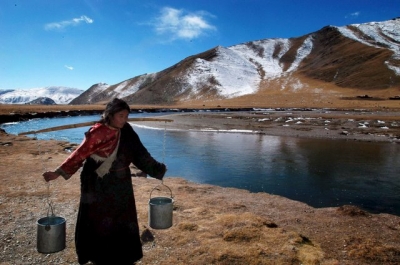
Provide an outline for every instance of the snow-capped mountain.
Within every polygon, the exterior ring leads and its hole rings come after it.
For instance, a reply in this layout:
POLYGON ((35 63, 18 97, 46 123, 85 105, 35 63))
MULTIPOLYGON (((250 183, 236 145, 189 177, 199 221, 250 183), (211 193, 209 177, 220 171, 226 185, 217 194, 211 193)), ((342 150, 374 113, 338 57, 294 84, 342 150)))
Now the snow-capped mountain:
POLYGON ((176 64, 160 72, 137 76, 114 85, 101 86, 95 85, 74 100, 74 104, 80 104, 102 102, 112 97, 120 97, 133 104, 159 104, 196 99, 204 100, 208 99, 231 98, 251 94, 256 94, 262 90, 274 89, 278 91, 287 92, 297 91, 301 89, 322 90, 310 84, 311 79, 341 88, 366 90, 394 88, 400 86, 400 17, 388 21, 349 25, 341 27, 327 26, 318 31, 300 37, 287 39, 268 39, 253 41, 228 47, 218 46, 202 53, 188 57, 176 64))
POLYGON ((286 39, 282 38, 257 40, 228 47, 219 46, 186 58, 174 65, 159 72, 140 75, 113 85, 103 83, 95 84, 85 91, 70 88, 54 87, 26 90, 0 91, 0 103, 26 103, 41 97, 51 98, 58 104, 88 104, 103 103, 114 97, 122 98, 131 104, 165 104, 193 100, 208 100, 233 98, 251 94, 256 95, 262 91, 271 90, 281 93, 289 93, 301 90, 324 92, 324 85, 358 91, 378 90, 400 87, 400 17, 388 21, 349 25, 341 27, 327 26, 315 32, 298 37, 286 39))
POLYGON ((107 97, 107 93, 102 93, 111 85, 109 85, 105 83, 97 83, 99 84, 92 85, 89 89, 85 91, 78 97, 80 100, 73 99, 70 103, 71 104, 90 104, 98 102, 104 100, 108 100, 110 98, 105 98, 103 99, 103 97, 107 97), (82 99, 84 99, 83 101, 82 103, 82 99))
POLYGON ((26 104, 40 98, 49 98, 53 100, 57 104, 67 104, 80 95, 84 91, 79 89, 73 88, 63 87, 59 87, 54 86, 54 87, 35 88, 31 89, 21 90, 0 90, 0 104, 26 104))

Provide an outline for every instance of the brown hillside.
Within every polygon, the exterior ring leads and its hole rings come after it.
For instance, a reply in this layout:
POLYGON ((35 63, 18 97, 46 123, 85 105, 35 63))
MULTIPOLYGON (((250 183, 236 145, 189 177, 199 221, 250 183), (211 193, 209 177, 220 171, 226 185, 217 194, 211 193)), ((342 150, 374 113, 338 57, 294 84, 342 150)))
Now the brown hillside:
MULTIPOLYGON (((181 78, 192 65, 196 58, 200 58, 206 60, 212 60, 212 58, 216 56, 216 49, 214 48, 202 53, 192 56, 186 58, 180 62, 158 73, 156 78, 151 82, 145 83, 140 90, 133 94, 123 99, 132 104, 140 104, 144 102, 151 104, 172 104, 176 102, 179 97, 184 96, 181 91, 183 85, 180 80, 181 78)), ((185 95, 190 94, 191 90, 184 91, 185 95)))
POLYGON ((314 48, 312 53, 304 61, 298 72, 312 78, 335 84, 340 87, 345 88, 357 88, 366 90, 396 87, 400 87, 400 76, 396 76, 394 72, 388 68, 385 62, 391 59, 393 52, 387 49, 381 49, 369 46, 344 37, 335 27, 325 27, 314 35, 314 48))
MULTIPOLYGON (((400 66, 398 56, 388 44, 375 40, 373 35, 368 36, 355 26, 350 25, 346 28, 361 40, 354 40, 340 32, 343 28, 328 26, 316 32, 288 40, 280 39, 268 39, 249 42, 226 48, 219 46, 188 57, 176 64, 157 73, 138 76, 110 86, 104 91, 99 91, 95 85, 76 99, 72 104, 103 104, 111 97, 120 96, 132 105, 154 105, 200 107, 210 105, 260 107, 330 107, 334 105, 348 107, 399 107, 394 101, 386 102, 391 97, 400 96, 400 77, 388 65, 400 66), (224 90, 233 89, 229 87, 221 87, 220 81, 228 77, 232 79, 242 79, 246 71, 230 77, 228 68, 240 70, 243 65, 250 68, 255 78, 260 77, 260 84, 248 83, 242 85, 254 89, 253 95, 241 96, 237 98, 225 98, 224 90), (312 40, 312 50, 303 59, 304 46, 310 44, 308 40, 312 40), (277 68, 273 75, 269 75, 265 65, 272 65, 277 68), (201 67, 196 63, 197 58, 211 63, 201 67), (302 59, 298 68, 292 71, 291 65, 298 63, 299 55, 302 59), (187 81, 189 74, 194 78, 192 88, 187 81), (221 73, 216 71, 221 63, 225 68, 221 73), (217 64, 213 64, 214 58, 222 58, 217 64), (358 101, 362 95, 369 101, 358 101), (133 93, 125 97, 127 91, 133 93), (280 76, 273 76, 281 71, 280 76)), ((376 27, 371 34, 379 34, 393 46, 400 44, 376 27)), ((395 28, 400 26, 400 19, 378 23, 390 23, 395 28)), ((239 91, 243 88, 233 87, 239 91)), ((380 24, 381 27, 390 24, 380 24)))
MULTIPOLYGON (((400 77, 387 67, 386 61, 394 62, 393 53, 385 47, 379 48, 372 47, 350 39, 344 36, 334 27, 328 26, 313 34, 313 51, 305 58, 297 71, 284 73, 281 77, 270 79, 265 79, 265 71, 256 61, 251 61, 257 68, 262 80, 259 86, 259 91, 254 94, 228 99, 224 99, 217 94, 214 86, 219 84, 216 80, 204 80, 203 89, 191 97, 192 90, 188 89, 182 93, 178 93, 184 84, 180 83, 179 78, 189 69, 196 58, 211 60, 216 56, 215 48, 187 58, 170 68, 162 72, 163 75, 154 82, 150 83, 142 90, 124 99, 135 105, 146 102, 161 104, 200 107, 205 106, 221 106, 231 107, 235 106, 256 107, 321 107, 355 107, 378 108, 382 107, 397 108, 400 104, 388 98, 400 95, 400 77), (367 94, 369 101, 359 99, 367 94), (183 97, 186 102, 180 102, 183 97)), ((284 70, 288 69, 295 60, 298 50, 309 35, 291 39, 291 47, 279 60, 284 70)), ((260 44, 255 42, 249 42, 245 45, 261 57, 263 57, 264 50, 260 44)), ((272 56, 277 56, 283 48, 277 45, 272 56)), ((369 39, 366 35, 363 39, 369 39)), ((355 28, 349 27, 356 32, 355 28)))

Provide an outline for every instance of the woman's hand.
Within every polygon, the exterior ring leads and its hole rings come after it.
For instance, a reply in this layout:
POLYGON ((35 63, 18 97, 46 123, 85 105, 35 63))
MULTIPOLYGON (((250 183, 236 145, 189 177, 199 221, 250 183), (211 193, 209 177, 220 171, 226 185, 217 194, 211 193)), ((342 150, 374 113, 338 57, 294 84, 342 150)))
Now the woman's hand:
POLYGON ((50 182, 49 181, 57 179, 60 175, 58 173, 49 171, 47 173, 46 171, 43 175, 44 178, 46 182, 50 182))
POLYGON ((161 180, 162 180, 167 170, 167 166, 165 164, 161 164, 161 170, 158 175, 154 176, 154 178, 161 180))

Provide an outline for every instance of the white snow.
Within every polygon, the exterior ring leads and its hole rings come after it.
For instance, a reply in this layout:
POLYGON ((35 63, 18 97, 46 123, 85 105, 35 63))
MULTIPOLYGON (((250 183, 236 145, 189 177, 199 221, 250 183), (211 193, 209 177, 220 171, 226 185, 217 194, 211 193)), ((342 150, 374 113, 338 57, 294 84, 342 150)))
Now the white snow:
POLYGON ((111 86, 105 83, 99 83, 94 87, 94 91, 92 92, 97 93, 102 92, 108 88, 109 87, 111 86))
POLYGON ((131 79, 127 80, 124 81, 119 84, 118 85, 114 90, 118 95, 117 96, 121 98, 128 96, 138 91, 141 85, 149 79, 149 78, 152 79, 154 78, 155 73, 151 73, 153 74, 145 74, 139 77, 139 80, 132 85, 130 85, 128 86, 129 81, 131 81, 131 79))
MULTIPOLYGON (((311 53, 313 46, 313 38, 311 34, 305 40, 301 46, 297 51, 297 56, 289 68, 285 71, 279 60, 288 52, 292 44, 289 39, 270 39, 255 41, 250 44, 241 44, 229 47, 217 47, 217 56, 210 61, 197 58, 193 67, 188 70, 186 81, 191 89, 193 94, 197 93, 204 84, 210 84, 209 80, 213 78, 220 84, 217 86, 219 95, 229 98, 255 93, 258 90, 261 80, 277 78, 297 70, 301 62, 311 53)), ((303 88, 303 84, 299 81, 294 83, 291 87, 295 90, 303 88)), ((186 86, 183 90, 187 89, 186 86)))
POLYGON ((313 41, 312 43, 313 38, 312 35, 309 35, 303 43, 301 47, 298 49, 296 58, 288 70, 288 72, 291 72, 297 69, 302 60, 308 56, 311 52, 313 47, 313 41))
MULTIPOLYGON (((373 22, 361 24, 354 24, 347 26, 340 27, 336 27, 344 36, 356 41, 363 43, 363 44, 377 48, 381 48, 382 45, 387 47, 394 52, 393 59, 400 60, 400 19, 394 19, 389 21, 379 22, 373 22), (368 39, 363 39, 362 36, 358 36, 350 27, 354 27, 356 28, 368 37, 368 39)), ((400 67, 391 64, 387 61, 385 62, 389 69, 390 69, 396 73, 396 75, 400 75, 400 67)))
POLYGON ((54 103, 61 104, 67 104, 82 93, 84 91, 79 89, 64 87, 57 87, 52 87, 35 88, 23 90, 15 90, 1 94, 0 95, 0 103, 5 104, 24 104, 41 97, 46 97, 50 98, 56 102, 54 103))
MULTIPOLYGON (((232 129, 228 130, 209 128, 204 128, 204 129, 197 130, 199 129, 192 129, 188 130, 184 129, 166 129, 169 131, 194 131, 207 132, 226 133, 240 133, 255 134, 259 132, 257 131, 250 130, 232 129)), ((137 124, 130 122, 131 125, 140 128, 158 130, 165 130, 165 128, 154 126, 149 126, 137 124)))
POLYGON ((228 48, 218 47, 217 56, 215 60, 211 61, 207 61, 199 58, 196 59, 193 68, 189 69, 186 80, 192 90, 193 93, 197 93, 201 89, 204 84, 210 84, 210 79, 214 78, 219 83, 218 92, 221 96, 230 97, 239 96, 247 94, 254 93, 258 86, 260 79, 257 70, 249 61, 242 57, 237 53, 228 48))
MULTIPOLYGON (((118 97, 122 97, 130 95, 125 93, 127 90, 131 91, 129 90, 131 89, 124 90, 124 89, 126 86, 128 82, 129 81, 124 81, 120 83, 114 90, 118 95, 118 97)), ((137 91, 137 89, 132 92, 133 93, 137 91)))
POLYGON ((231 130, 214 129, 203 129, 199 131, 206 132, 210 132, 227 133, 258 133, 258 131, 248 130, 231 129, 231 130))
POLYGON ((252 66, 256 68, 259 64, 265 72, 267 78, 271 78, 281 76, 279 75, 284 71, 278 60, 289 50, 290 46, 290 40, 286 39, 268 39, 266 40, 254 41, 253 44, 263 50, 262 57, 259 56, 259 52, 257 52, 248 47, 248 45, 242 44, 234 46, 228 48, 238 53, 242 57, 249 61, 253 61, 252 66), (280 46, 280 52, 274 56, 275 50, 280 46))
MULTIPOLYGON (((192 68, 188 69, 185 79, 187 86, 182 88, 182 93, 189 88, 192 94, 189 97, 197 94, 203 86, 207 86, 216 87, 218 94, 224 97, 229 98, 255 93, 258 89, 261 81, 266 80, 281 78, 281 88, 284 89, 290 88, 294 91, 303 89, 305 86, 302 82, 291 75, 292 72, 296 71, 301 63, 311 52, 313 48, 313 34, 310 34, 296 51, 296 57, 286 71, 280 62, 281 58, 289 51, 293 44, 291 39, 268 39, 255 41, 243 44, 236 45, 226 48, 221 46, 217 47, 217 56, 209 61, 197 58, 192 68)), ((385 46, 393 51, 393 59, 396 61, 400 60, 400 19, 397 19, 388 21, 359 24, 355 24, 348 26, 336 27, 344 36, 367 45, 378 48, 385 46), (356 31, 351 28, 356 28, 360 31, 362 36, 358 36, 356 31)), ((384 62, 396 75, 400 75, 400 67, 391 61, 384 62)))

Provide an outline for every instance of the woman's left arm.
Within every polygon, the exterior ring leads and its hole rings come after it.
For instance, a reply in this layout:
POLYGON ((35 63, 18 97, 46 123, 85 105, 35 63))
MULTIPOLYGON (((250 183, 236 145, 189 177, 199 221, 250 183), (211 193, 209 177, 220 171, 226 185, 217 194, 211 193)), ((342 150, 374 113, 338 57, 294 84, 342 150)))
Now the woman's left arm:
POLYGON ((140 140, 139 137, 129 124, 126 124, 122 130, 123 132, 121 135, 121 144, 129 147, 128 151, 131 157, 131 162, 138 168, 152 177, 156 178, 161 180, 164 176, 167 170, 166 165, 155 160, 150 154, 144 146, 140 140), (128 143, 125 145, 125 140, 128 143))

